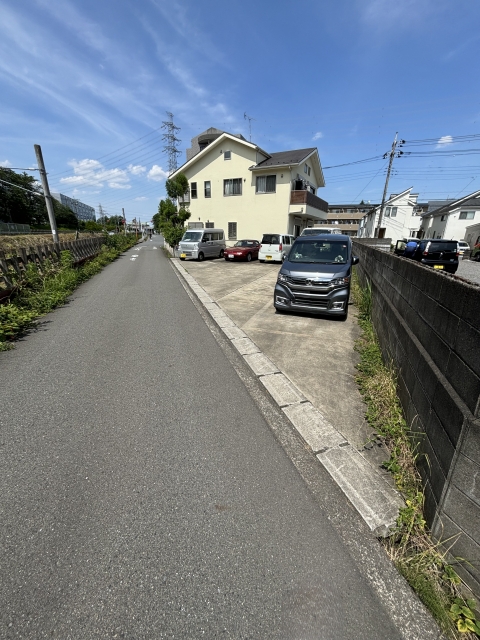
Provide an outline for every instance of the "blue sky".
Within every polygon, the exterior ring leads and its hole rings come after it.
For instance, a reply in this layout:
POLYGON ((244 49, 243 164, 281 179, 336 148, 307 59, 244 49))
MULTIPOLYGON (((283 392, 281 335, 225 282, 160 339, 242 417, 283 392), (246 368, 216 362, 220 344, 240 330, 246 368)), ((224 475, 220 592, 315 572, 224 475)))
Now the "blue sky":
POLYGON ((128 219, 150 220, 163 196, 167 165, 160 128, 169 110, 180 129, 181 164, 192 137, 212 126, 250 137, 245 112, 252 117, 252 141, 269 152, 317 146, 327 182, 319 195, 330 203, 381 201, 387 161, 381 157, 390 149, 396 131, 406 142, 403 156, 395 160, 389 193, 412 187, 422 201, 460 196, 480 189, 480 139, 459 137, 480 134, 480 88, 478 80, 480 5, 479 0, 304 0, 300 2, 231 0, 227 3, 211 0, 0 0, 0 165, 20 168, 35 167, 34 144, 41 144, 52 191, 60 191, 114 215, 124 207, 128 219), (375 160, 343 167, 338 165, 371 158, 375 160))

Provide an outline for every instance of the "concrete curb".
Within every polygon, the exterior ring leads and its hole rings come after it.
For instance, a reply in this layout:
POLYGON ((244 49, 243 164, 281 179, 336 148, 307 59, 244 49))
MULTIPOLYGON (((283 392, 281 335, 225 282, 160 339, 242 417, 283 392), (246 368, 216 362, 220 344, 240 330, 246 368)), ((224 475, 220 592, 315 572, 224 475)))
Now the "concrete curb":
POLYGON ((400 495, 377 471, 313 405, 304 397, 302 393, 231 319, 184 268, 177 259, 171 259, 171 263, 228 339, 291 423, 297 432, 309 447, 364 520, 371 531, 377 536, 386 536, 395 524, 399 509, 405 505, 400 495))

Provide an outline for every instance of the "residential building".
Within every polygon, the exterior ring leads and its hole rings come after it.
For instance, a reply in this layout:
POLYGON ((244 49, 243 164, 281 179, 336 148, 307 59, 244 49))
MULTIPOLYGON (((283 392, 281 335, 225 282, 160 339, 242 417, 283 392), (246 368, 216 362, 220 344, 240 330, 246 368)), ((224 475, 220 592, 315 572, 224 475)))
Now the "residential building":
POLYGON ((51 193, 52 197, 53 197, 63 205, 67 207, 74 213, 78 220, 89 221, 95 221, 95 209, 92 207, 83 203, 76 199, 72 198, 60 193, 51 193))
POLYGON ((338 225, 339 228, 343 234, 351 236, 357 236, 361 220, 371 209, 377 205, 369 203, 365 203, 361 202, 360 204, 329 204, 328 208, 327 223, 330 226, 338 225))
MULTIPOLYGON (((385 202, 381 226, 378 230, 378 238, 391 238, 393 245, 399 239, 411 237, 417 237, 420 228, 421 220, 421 216, 427 209, 427 203, 418 203, 418 194, 411 194, 412 186, 399 194, 391 194, 387 201, 385 202)), ((358 234, 359 237, 375 237, 379 223, 381 204, 374 206, 369 212, 364 215, 360 223, 358 234)))
POLYGON ((421 237, 425 237, 460 240, 465 238, 467 227, 475 225, 480 219, 480 190, 461 198, 450 202, 432 210, 430 209, 421 216, 422 220, 421 227, 421 237))
POLYGON ((287 233, 295 236, 300 234, 304 227, 327 220, 328 204, 317 195, 317 190, 325 185, 323 173, 317 148, 311 148, 269 153, 240 136, 212 128, 192 140, 192 148, 187 151, 187 161, 172 174, 171 179, 181 172, 187 177, 190 188, 182 201, 190 206, 191 217, 188 224, 190 228, 199 227, 223 228, 230 244, 241 238, 261 239, 264 233, 287 233))
POLYGON ((480 221, 479 223, 472 225, 466 227, 464 239, 469 245, 472 250, 476 244, 480 244, 480 221))

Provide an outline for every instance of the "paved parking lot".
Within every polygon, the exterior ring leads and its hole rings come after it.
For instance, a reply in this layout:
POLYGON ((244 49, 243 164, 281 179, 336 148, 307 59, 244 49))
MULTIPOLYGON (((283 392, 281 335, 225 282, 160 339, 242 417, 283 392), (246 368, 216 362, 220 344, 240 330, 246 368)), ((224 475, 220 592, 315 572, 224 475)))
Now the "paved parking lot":
MULTIPOLYGON (((345 437, 354 446, 361 449, 371 433, 364 419, 365 407, 354 380, 357 355, 354 349, 354 344, 360 333, 352 308, 347 321, 297 314, 277 314, 273 306, 273 290, 280 265, 255 261, 250 263, 234 262, 216 259, 202 262, 182 261, 182 265, 230 317, 257 345, 294 383, 310 401, 345 437)), ((379 450, 367 453, 375 463, 381 462, 386 455, 379 450)))
POLYGON ((478 262, 467 260, 460 260, 458 269, 456 275, 469 280, 477 284, 480 284, 480 262, 478 262))

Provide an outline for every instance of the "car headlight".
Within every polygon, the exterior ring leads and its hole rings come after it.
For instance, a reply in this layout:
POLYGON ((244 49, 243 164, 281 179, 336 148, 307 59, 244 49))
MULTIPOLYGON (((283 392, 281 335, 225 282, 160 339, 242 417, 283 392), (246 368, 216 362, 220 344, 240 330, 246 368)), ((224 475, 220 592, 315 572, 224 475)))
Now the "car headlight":
POLYGON ((279 273, 277 278, 278 282, 287 282, 287 276, 285 274, 279 273))
POLYGON ((335 286, 341 286, 349 284, 350 278, 351 277, 347 276, 346 277, 334 279, 330 282, 335 286))

